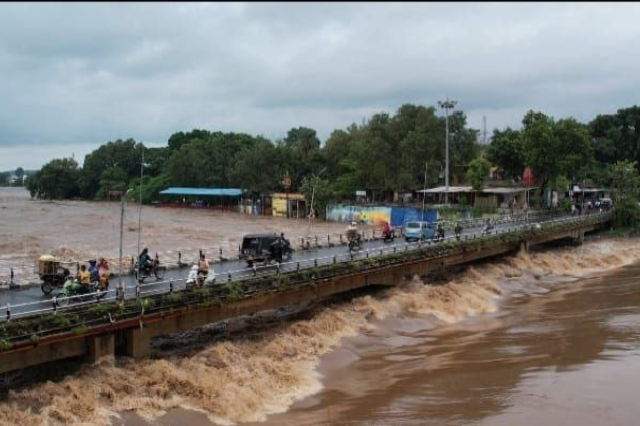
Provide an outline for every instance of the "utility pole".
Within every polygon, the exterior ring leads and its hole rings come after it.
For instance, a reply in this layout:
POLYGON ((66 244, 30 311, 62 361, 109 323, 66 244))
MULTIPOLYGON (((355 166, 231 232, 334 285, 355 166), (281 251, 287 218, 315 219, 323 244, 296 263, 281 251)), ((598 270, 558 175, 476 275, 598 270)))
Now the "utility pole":
MULTIPOLYGON (((140 174, 140 179, 139 202, 139 215, 138 232, 137 251, 138 255, 140 252, 141 238, 141 224, 142 202, 142 183, 143 179, 144 159, 144 149, 142 149, 141 159, 140 174)), ((139 272, 139 268, 138 270, 137 272, 139 272)))
POLYGON ((125 207, 125 203, 127 195, 133 190, 129 188, 126 193, 122 195, 121 202, 120 228, 119 258, 118 286, 117 289, 116 297, 118 301, 124 300, 124 288, 122 280, 122 276, 123 248, 123 230, 125 207))
POLYGON ((454 108, 458 101, 449 100, 447 96, 446 101, 438 101, 438 105, 445 110, 446 124, 446 148, 445 171, 445 185, 446 189, 445 196, 445 204, 448 204, 449 182, 449 137, 448 114, 448 110, 454 108))

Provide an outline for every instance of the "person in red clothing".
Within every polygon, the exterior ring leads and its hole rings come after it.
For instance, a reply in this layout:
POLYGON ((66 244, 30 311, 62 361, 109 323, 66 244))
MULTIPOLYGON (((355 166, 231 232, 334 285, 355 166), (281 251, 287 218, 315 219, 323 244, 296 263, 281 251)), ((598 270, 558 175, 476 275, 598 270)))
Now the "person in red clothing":
POLYGON ((391 236, 392 232, 392 230, 388 222, 384 221, 383 223, 383 227, 382 231, 383 235, 383 238, 391 236))

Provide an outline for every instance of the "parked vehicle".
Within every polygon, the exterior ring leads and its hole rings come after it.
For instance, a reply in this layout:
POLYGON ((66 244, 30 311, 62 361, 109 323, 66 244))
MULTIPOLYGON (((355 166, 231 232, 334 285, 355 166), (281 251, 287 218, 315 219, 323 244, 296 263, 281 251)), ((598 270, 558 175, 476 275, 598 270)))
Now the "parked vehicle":
POLYGON ((42 282, 41 289, 44 294, 50 294, 54 289, 62 287, 67 278, 70 274, 70 271, 62 266, 60 261, 56 257, 49 255, 43 255, 39 257, 37 266, 38 274, 42 282))
POLYGON ((157 254, 156 257, 152 262, 151 265, 138 271, 138 262, 135 263, 134 268, 136 278, 139 283, 143 283, 145 279, 151 277, 152 275, 156 277, 157 280, 160 280, 164 278, 166 267, 160 264, 157 254))
POLYGON ((419 221, 412 221, 406 223, 404 231, 404 237, 407 242, 413 241, 420 240, 432 239, 435 234, 435 228, 433 224, 429 222, 419 221))
POLYGON ((272 245, 282 242, 282 253, 283 259, 287 260, 291 259, 293 250, 289 242, 285 239, 281 241, 281 237, 273 232, 268 234, 249 234, 244 236, 239 253, 239 258, 246 261, 249 267, 260 262, 267 264, 274 260, 278 260, 273 258, 272 245))
POLYGON ((386 233, 383 233, 383 242, 385 243, 389 242, 393 242, 395 238, 395 234, 393 229, 386 233))

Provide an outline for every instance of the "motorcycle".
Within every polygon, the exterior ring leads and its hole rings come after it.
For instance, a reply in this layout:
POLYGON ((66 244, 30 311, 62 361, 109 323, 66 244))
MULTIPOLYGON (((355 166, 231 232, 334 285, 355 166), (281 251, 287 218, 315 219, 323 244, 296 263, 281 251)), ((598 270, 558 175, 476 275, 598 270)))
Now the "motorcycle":
POLYGON ((75 281, 67 281, 60 292, 54 296, 54 302, 57 307, 65 307, 72 303, 85 302, 95 299, 96 303, 106 296, 107 292, 106 288, 103 288, 98 280, 88 285, 82 285, 75 281), (79 297, 73 297, 75 296, 81 296, 79 297))
POLYGON ((190 270, 186 282, 187 287, 194 284, 198 287, 202 287, 205 283, 208 276, 208 273, 204 271, 199 269, 197 265, 193 265, 190 270))
POLYGON ((348 246, 350 251, 359 250, 362 248, 361 238, 360 234, 355 231, 354 232, 350 232, 347 234, 348 242, 348 246))
POLYGON ((459 241, 461 237, 462 231, 462 225, 461 227, 458 223, 455 228, 455 235, 457 240, 459 241))
POLYGON ((481 236, 484 236, 491 235, 494 229, 494 226, 490 224, 487 225, 486 224, 482 231, 481 236))
POLYGON ((436 231, 434 238, 435 241, 444 241, 445 237, 445 232, 443 227, 441 226, 439 226, 436 231))
POLYGON ((135 270, 135 278, 139 283, 143 283, 145 279, 151 277, 153 274, 157 280, 162 280, 166 271, 166 267, 159 264, 159 260, 157 258, 153 261, 152 261, 151 265, 143 268, 139 269, 137 261, 134 266, 135 270))

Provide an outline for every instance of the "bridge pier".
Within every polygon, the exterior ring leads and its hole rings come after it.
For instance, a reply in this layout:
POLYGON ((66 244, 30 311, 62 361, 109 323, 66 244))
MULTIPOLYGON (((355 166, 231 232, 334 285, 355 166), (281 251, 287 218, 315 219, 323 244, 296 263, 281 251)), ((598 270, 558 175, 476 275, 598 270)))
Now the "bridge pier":
POLYGON ((529 241, 521 241, 520 244, 520 251, 529 252, 530 250, 530 245, 529 241))
POLYGON ((575 230, 574 233, 573 240, 574 244, 578 246, 583 244, 584 240, 584 231, 580 230, 575 230))
POLYGON ((88 340, 88 360, 93 363, 97 362, 101 357, 108 356, 115 356, 115 336, 112 332, 107 334, 90 337, 88 340))
POLYGON ((151 334, 145 329, 136 328, 134 329, 129 329, 125 331, 126 347, 126 355, 132 357, 137 360, 148 357, 150 353, 151 334))

